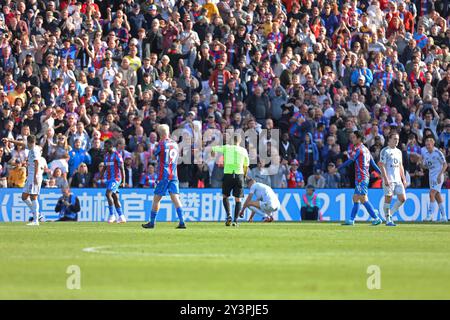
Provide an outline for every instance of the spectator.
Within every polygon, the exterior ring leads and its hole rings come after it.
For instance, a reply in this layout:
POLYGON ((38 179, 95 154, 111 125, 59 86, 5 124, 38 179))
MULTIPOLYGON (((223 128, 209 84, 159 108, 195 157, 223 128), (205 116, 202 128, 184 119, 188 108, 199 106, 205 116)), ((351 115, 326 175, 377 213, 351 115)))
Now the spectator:
POLYGON ((125 180, 125 187, 128 188, 135 188, 139 186, 139 172, 137 168, 133 167, 132 158, 131 154, 124 157, 125 180))
POLYGON ((299 146, 298 151, 297 160, 302 164, 300 168, 306 180, 313 173, 314 167, 318 164, 319 158, 319 152, 316 144, 312 140, 312 134, 308 132, 305 137, 305 141, 299 146))
POLYGON ((265 184, 269 186, 271 185, 270 177, 268 174, 268 172, 264 166, 264 164, 260 159, 257 163, 257 167, 254 168, 250 170, 249 176, 256 181, 256 182, 265 184))
POLYGON ((304 186, 304 179, 302 174, 298 169, 299 165, 298 160, 295 159, 291 161, 290 166, 291 164, 290 169, 287 175, 288 187, 289 188, 303 188, 304 186))
POLYGON ((65 186, 68 186, 69 184, 67 180, 66 175, 61 168, 57 167, 52 171, 52 176, 55 180, 55 185, 56 183, 57 188, 61 188, 65 186))
POLYGON ((304 221, 310 220, 315 221, 319 220, 321 218, 320 216, 318 203, 318 199, 314 186, 310 185, 307 185, 306 189, 306 193, 303 194, 301 198, 301 220, 304 221))
POLYGON ((81 211, 79 198, 73 194, 68 186, 62 188, 62 193, 63 195, 59 198, 57 203, 55 207, 55 212, 59 214, 59 219, 55 221, 78 221, 78 212, 81 211))
POLYGON ((68 162, 69 168, 69 177, 72 177, 81 163, 84 163, 88 165, 91 164, 91 157, 88 152, 84 149, 81 148, 81 142, 78 138, 76 141, 75 139, 74 149, 69 152, 69 156, 70 158, 68 162))
POLYGON ((320 169, 315 169, 314 172, 314 174, 309 177, 307 181, 307 184, 314 187, 315 188, 324 188, 325 186, 326 181, 324 177, 322 175, 322 170, 320 169))
POLYGON ((158 181, 158 175, 155 171, 155 167, 151 164, 149 164, 146 172, 142 173, 142 174, 139 181, 139 185, 143 188, 150 188, 154 189, 155 188, 158 181))
POLYGON ((98 164, 98 168, 95 173, 93 179, 93 187, 96 188, 106 188, 106 179, 103 178, 105 177, 100 176, 100 174, 102 170, 105 165, 104 162, 102 162, 98 164))
POLYGON ((337 172, 337 168, 333 162, 329 162, 327 168, 327 172, 323 174, 324 180, 325 178, 325 183, 324 188, 330 188, 337 189, 341 187, 341 177, 339 173, 337 172))
POLYGON ((10 160, 10 156, 5 154, 5 148, 4 146, 0 146, 0 188, 6 188, 8 187, 7 178, 9 176, 8 171, 8 161, 10 160))
POLYGON ((77 171, 70 177, 69 181, 69 185, 73 188, 87 188, 91 186, 91 175, 88 171, 88 169, 87 164, 83 163, 81 163, 78 167, 77 171))

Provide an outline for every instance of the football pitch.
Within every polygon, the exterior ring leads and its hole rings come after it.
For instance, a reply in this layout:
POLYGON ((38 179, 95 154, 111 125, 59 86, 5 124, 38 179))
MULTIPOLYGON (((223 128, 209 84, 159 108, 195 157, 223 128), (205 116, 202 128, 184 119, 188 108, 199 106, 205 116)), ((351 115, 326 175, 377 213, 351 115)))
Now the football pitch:
POLYGON ((238 228, 226 227, 221 223, 189 223, 187 230, 175 230, 176 223, 158 223, 155 230, 142 229, 139 223, 109 225, 105 223, 55 223, 47 222, 38 227, 28 227, 21 223, 0 223, 0 299, 450 299, 450 225, 438 224, 401 224, 394 228, 363 223, 348 227, 335 223, 242 223, 238 228))

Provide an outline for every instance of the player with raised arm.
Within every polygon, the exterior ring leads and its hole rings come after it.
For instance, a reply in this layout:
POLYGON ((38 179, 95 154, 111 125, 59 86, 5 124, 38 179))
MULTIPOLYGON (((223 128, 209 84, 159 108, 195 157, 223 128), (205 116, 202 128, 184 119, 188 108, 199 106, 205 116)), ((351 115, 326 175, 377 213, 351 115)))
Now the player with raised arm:
POLYGON ((354 146, 354 155, 339 167, 338 170, 348 166, 352 163, 355 163, 355 191, 353 197, 353 201, 354 203, 350 219, 346 221, 345 225, 354 225, 354 221, 361 204, 362 203, 367 210, 370 216, 374 219, 372 223, 374 225, 378 225, 382 223, 382 221, 375 212, 374 208, 368 199, 368 189, 370 176, 369 169, 371 164, 380 175, 381 173, 380 169, 373 159, 369 150, 363 143, 364 137, 363 133, 356 131, 352 138, 354 146))
POLYGON ((39 226, 39 221, 40 217, 39 210, 39 202, 38 197, 40 193, 41 186, 43 178, 43 171, 41 168, 40 162, 42 151, 40 147, 36 145, 36 138, 33 134, 27 137, 27 144, 21 141, 11 140, 5 138, 2 140, 4 144, 9 143, 16 145, 21 145, 29 150, 27 162, 27 176, 25 185, 23 189, 22 199, 29 208, 33 216, 33 221, 28 223, 29 226, 39 226))
POLYGON ((441 222, 447 222, 447 217, 445 211, 443 199, 441 194, 441 190, 444 180, 444 174, 446 171, 448 166, 444 154, 439 149, 435 147, 435 138, 429 135, 425 140, 425 146, 421 150, 422 165, 429 170, 429 180, 430 190, 429 194, 430 198, 430 204, 428 208, 428 214, 426 220, 428 221, 432 221, 432 216, 436 208, 436 199, 437 201, 441 217, 441 222))
POLYGON ((106 152, 104 159, 104 165, 102 168, 99 176, 106 181, 106 196, 108 203, 109 216, 108 223, 113 223, 117 221, 117 223, 126 223, 126 219, 123 213, 119 199, 119 187, 125 185, 125 175, 124 162, 121 155, 114 149, 111 141, 108 140, 103 144, 106 152), (114 207, 118 216, 117 220, 114 212, 114 207))
POLYGON ((383 208, 386 218, 386 226, 397 226, 392 220, 393 214, 403 205, 406 200, 406 194, 405 189, 407 184, 402 159, 402 154, 401 150, 397 148, 399 141, 399 134, 396 132, 389 135, 388 146, 382 149, 380 153, 380 160, 378 164, 380 168, 383 182, 383 187, 385 198, 383 208), (392 209, 390 208, 393 195, 397 195, 397 199, 392 209))
POLYGON ((242 217, 246 208, 248 208, 252 212, 248 222, 253 222, 254 215, 258 214, 264 217, 264 222, 273 222, 273 213, 277 212, 280 208, 280 203, 278 197, 270 186, 262 183, 258 183, 253 179, 247 179, 247 185, 250 189, 249 194, 246 199, 240 213, 242 217), (255 200, 252 199, 255 197, 255 200))
POLYGON ((180 199, 179 198, 179 183, 177 173, 177 163, 179 155, 178 144, 173 140, 169 138, 170 130, 168 125, 163 124, 157 127, 157 132, 160 137, 160 141, 154 152, 154 157, 157 157, 158 169, 158 183, 155 189, 151 212, 150 220, 147 224, 142 224, 143 228, 154 229, 157 214, 160 208, 160 202, 163 196, 169 194, 171 199, 175 206, 179 222, 177 229, 187 229, 183 217, 183 212, 180 199))

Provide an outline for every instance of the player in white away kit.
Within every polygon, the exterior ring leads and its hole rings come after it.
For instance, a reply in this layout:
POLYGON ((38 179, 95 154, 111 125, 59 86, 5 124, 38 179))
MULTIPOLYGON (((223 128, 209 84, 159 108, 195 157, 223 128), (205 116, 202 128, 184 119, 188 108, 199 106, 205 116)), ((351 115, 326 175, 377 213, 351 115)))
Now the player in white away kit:
POLYGON ((277 196, 270 186, 268 186, 262 183, 258 183, 252 179, 247 180, 247 184, 250 189, 249 194, 241 210, 240 215, 242 216, 246 208, 250 209, 252 213, 248 222, 252 222, 255 214, 258 213, 264 217, 264 222, 273 222, 273 213, 279 210, 280 206, 279 200, 277 196), (252 200, 255 195, 255 201, 252 200))
POLYGON ((435 210, 437 200, 441 217, 441 222, 447 222, 447 219, 444 207, 444 203, 441 194, 441 190, 444 179, 444 174, 446 171, 448 166, 444 155, 439 149, 435 148, 435 141, 434 137, 428 136, 425 140, 425 146, 421 150, 422 165, 429 170, 430 198, 430 204, 428 210, 427 221, 432 221, 432 215, 435 210))
POLYGON ((36 145, 36 138, 33 134, 27 137, 27 143, 20 141, 11 140, 4 138, 2 143, 12 143, 16 145, 21 145, 29 150, 27 162, 27 177, 25 185, 23 189, 22 199, 29 208, 34 217, 33 221, 27 224, 31 226, 39 226, 39 205, 38 198, 40 191, 43 178, 43 172, 41 168, 40 161, 42 152, 40 147, 36 145))
POLYGON ((402 154, 401 150, 397 148, 399 141, 399 133, 393 133, 389 135, 388 146, 382 149, 380 153, 380 160, 378 164, 382 173, 383 187, 385 198, 383 209, 386 217, 386 226, 397 226, 392 220, 392 216, 403 204, 406 200, 406 194, 405 189, 407 184, 402 160, 402 154), (393 195, 397 195, 397 200, 394 204, 392 211, 390 207, 393 195))

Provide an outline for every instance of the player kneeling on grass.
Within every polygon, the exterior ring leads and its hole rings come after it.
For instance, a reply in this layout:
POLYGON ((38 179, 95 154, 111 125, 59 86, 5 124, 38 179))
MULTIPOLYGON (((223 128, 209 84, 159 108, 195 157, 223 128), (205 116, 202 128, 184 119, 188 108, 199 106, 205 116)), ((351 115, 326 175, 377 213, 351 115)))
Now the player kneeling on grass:
POLYGON ((382 149, 380 153, 380 160, 378 164, 382 173, 383 187, 385 198, 383 209, 386 217, 386 226, 396 226, 392 220, 392 216, 403 204, 406 200, 406 194, 405 189, 407 184, 402 161, 402 152, 397 147, 399 140, 399 134, 395 132, 389 135, 388 146, 382 149), (397 199, 391 211, 390 207, 393 194, 397 195, 397 199))
POLYGON ((257 214, 261 215, 264 219, 264 222, 273 222, 273 214, 280 209, 280 204, 279 200, 277 196, 270 186, 268 186, 262 183, 258 183, 253 179, 247 179, 247 185, 250 189, 249 194, 246 199, 240 213, 241 216, 243 216, 245 209, 248 208, 252 212, 248 222, 253 222, 254 215, 257 214), (255 195, 255 201, 252 200, 255 195))
POLYGON ((435 210, 437 201, 441 217, 440 216, 441 222, 447 222, 447 218, 444 207, 444 201, 441 194, 441 190, 444 180, 444 174, 447 170, 448 166, 444 154, 440 150, 435 147, 435 139, 432 135, 425 138, 425 147, 422 148, 421 153, 422 165, 429 170, 429 177, 430 193, 429 191, 430 202, 428 210, 427 221, 432 221, 432 216, 435 210))
POLYGON ((177 162, 179 154, 177 142, 169 138, 170 131, 168 125, 158 125, 157 132, 160 137, 160 141, 154 152, 154 157, 157 157, 158 169, 158 183, 155 188, 150 221, 146 224, 142 224, 143 229, 144 228, 154 229, 157 214, 160 208, 160 202, 163 196, 170 194, 171 199, 175 206, 179 222, 178 229, 184 229, 186 228, 183 217, 183 214, 179 197, 179 183, 177 175, 177 162))
POLYGON ((78 221, 78 213, 80 210, 80 202, 77 196, 73 194, 68 186, 64 186, 62 189, 63 196, 60 197, 55 207, 55 212, 59 213, 59 219, 55 221, 78 221))

